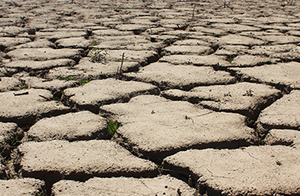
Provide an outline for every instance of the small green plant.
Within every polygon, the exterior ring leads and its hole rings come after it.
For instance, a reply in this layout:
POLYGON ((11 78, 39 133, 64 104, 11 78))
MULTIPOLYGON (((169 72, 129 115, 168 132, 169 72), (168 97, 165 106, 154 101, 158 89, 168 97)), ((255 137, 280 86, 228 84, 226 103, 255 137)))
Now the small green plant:
POLYGON ((15 136, 15 138, 13 138, 10 140, 10 144, 13 146, 16 146, 17 145, 19 140, 18 136, 15 136))
POLYGON ((119 124, 115 121, 116 122, 110 121, 109 120, 108 127, 108 132, 111 137, 113 137, 117 129, 119 128, 119 124))
POLYGON ((7 165, 10 161, 12 159, 8 158, 4 161, 5 166, 6 165, 7 165))
POLYGON ((227 60, 228 62, 233 63, 231 62, 235 59, 232 57, 228 57, 227 60))
POLYGON ((280 166, 283 164, 279 161, 276 161, 276 164, 280 166))
POLYGON ((23 84, 21 83, 20 85, 22 89, 28 89, 28 85, 27 84, 23 84))
POLYGON ((248 118, 247 119, 247 125, 250 127, 254 127, 255 120, 248 118))
POLYGON ((265 140, 263 136, 260 138, 260 145, 265 145, 265 140))
POLYGON ((192 119, 190 117, 186 115, 185 118, 185 119, 189 120, 187 119, 192 119))
POLYGON ((86 79, 84 78, 79 81, 80 85, 86 84, 87 83, 91 81, 91 79, 86 79))
POLYGON ((98 48, 94 48, 90 50, 87 56, 91 57, 90 58, 90 61, 94 63, 98 62, 99 63, 106 62, 106 60, 107 50, 102 49, 98 48))
POLYGON ((55 97, 52 99, 58 102, 61 101, 61 98, 57 97, 55 97))
POLYGON ((70 76, 66 77, 67 78, 60 77, 59 80, 64 80, 69 81, 76 80, 70 76))

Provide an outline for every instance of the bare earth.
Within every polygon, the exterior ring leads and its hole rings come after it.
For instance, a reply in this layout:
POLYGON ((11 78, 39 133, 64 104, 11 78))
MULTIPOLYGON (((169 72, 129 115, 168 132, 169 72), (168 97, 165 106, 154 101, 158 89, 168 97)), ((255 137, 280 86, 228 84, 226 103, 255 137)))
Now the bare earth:
POLYGON ((142 195, 197 196, 255 196, 291 196, 300 195, 300 6, 299 0, 106 0, 2 0, 0 6, 0 196, 38 196, 95 195, 138 196, 142 195), (111 129, 113 124, 118 128, 113 134, 111 129))

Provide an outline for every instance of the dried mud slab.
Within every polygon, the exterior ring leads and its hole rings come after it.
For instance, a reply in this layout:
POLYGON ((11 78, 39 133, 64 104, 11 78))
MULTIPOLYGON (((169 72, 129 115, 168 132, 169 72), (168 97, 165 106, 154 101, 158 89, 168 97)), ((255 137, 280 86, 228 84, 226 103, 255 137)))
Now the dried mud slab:
POLYGON ((260 196, 267 195, 300 195, 300 170, 299 165, 300 153, 299 149, 283 146, 269 146, 254 146, 231 150, 226 149, 218 150, 213 149, 197 150, 189 150, 184 152, 180 152, 172 156, 165 158, 163 164, 163 168, 168 168, 174 170, 182 170, 192 174, 199 185, 201 194, 205 194, 209 196, 230 195, 234 196, 243 195, 256 195, 260 196))
POLYGON ((164 48, 164 51, 169 54, 173 55, 178 54, 196 55, 207 55, 213 53, 213 49, 207 46, 180 46, 174 45, 172 46, 171 46, 164 48))
POLYGON ((269 84, 278 85, 282 84, 292 87, 290 88, 300 89, 300 63, 296 62, 291 62, 287 63, 282 63, 271 65, 264 65, 259 67, 247 68, 228 68, 237 72, 236 74, 241 76, 243 80, 252 80, 269 84))
POLYGON ((37 61, 26 61, 14 61, 5 64, 5 67, 12 68, 22 69, 29 70, 41 70, 54 68, 59 67, 70 67, 74 65, 75 65, 75 61, 71 59, 57 59, 55 60, 37 61))
POLYGON ((75 113, 69 113, 64 115, 60 115, 55 117, 45 118, 41 120, 36 123, 28 130, 27 134, 28 140, 39 141, 62 140, 70 140, 68 141, 82 140, 101 139, 108 138, 107 127, 107 120, 100 116, 92 113, 88 111, 82 111, 75 113))
POLYGON ((21 90, 22 86, 20 85, 21 83, 17 78, 7 77, 1 77, 0 80, 0 92, 10 91, 15 90, 21 90))
POLYGON ((6 52, 11 51, 16 49, 25 48, 47 48, 45 47, 54 48, 57 46, 55 44, 45 39, 38 39, 38 40, 31 42, 27 42, 29 43, 22 44, 15 46, 10 47, 5 50, 6 52))
POLYGON ((189 91, 188 92, 174 89, 163 91, 162 94, 165 97, 170 98, 174 100, 179 100, 183 99, 195 103, 199 103, 203 106, 210 109, 217 111, 237 112, 242 114, 250 118, 256 118, 261 109, 262 108, 271 103, 279 97, 281 96, 281 92, 273 87, 262 84, 259 84, 242 82, 242 83, 231 84, 225 85, 217 85, 201 87, 196 87, 189 91))
POLYGON ((261 29, 256 27, 244 25, 238 24, 228 24, 217 23, 210 25, 210 27, 218 29, 223 29, 221 30, 227 31, 232 33, 236 33, 246 31, 260 31, 261 29))
POLYGON ((51 69, 45 76, 45 78, 50 79, 63 79, 68 80, 81 79, 86 78, 86 75, 84 70, 80 70, 68 67, 56 67, 58 68, 51 69))
POLYGON ((83 37, 75 37, 73 38, 60 39, 55 42, 55 44, 56 44, 58 48, 88 48, 93 42, 92 40, 88 40, 83 37))
POLYGON ((158 54, 154 51, 141 51, 123 50, 109 50, 107 55, 106 56, 106 61, 111 62, 109 61, 114 61, 121 62, 122 60, 122 55, 124 52, 124 61, 131 62, 138 62, 142 65, 144 65, 157 60, 158 58, 158 54))
POLYGON ((223 57, 215 55, 207 55, 203 56, 191 55, 172 55, 168 56, 164 56, 158 60, 161 62, 166 62, 177 65, 182 64, 191 64, 197 66, 218 66, 216 65, 223 66, 229 65, 231 64, 227 61, 225 57, 223 57))
POLYGON ((62 179, 80 180, 83 181, 95 176, 102 177, 122 176, 141 177, 153 176, 156 175, 157 166, 153 163, 149 161, 135 157, 128 151, 114 142, 109 140, 99 140, 79 141, 71 142, 59 140, 52 140, 54 141, 40 142, 28 142, 21 144, 18 148, 18 150, 21 155, 21 160, 20 167, 23 177, 31 177, 45 180, 46 184, 51 184, 62 179))
POLYGON ((20 80, 30 88, 43 89, 50 90, 54 96, 59 96, 63 93, 62 92, 64 89, 74 87, 78 85, 78 82, 73 80, 68 81, 66 80, 50 79, 46 79, 35 77, 21 77, 20 80))
POLYGON ((23 44, 29 42, 30 42, 32 41, 28 38, 20 38, 4 37, 0 37, 0 49, 3 50, 8 47, 11 47, 17 45, 23 44))
POLYGON ((190 187, 182 181, 170 176, 163 175, 158 177, 152 178, 127 178, 123 177, 101 178, 96 177, 91 179, 85 182, 79 182, 67 180, 62 180, 54 184, 52 188, 52 192, 53 196, 67 195, 104 195, 127 196, 153 195, 178 195, 179 192, 183 196, 190 196, 194 194, 196 190, 190 187))
POLYGON ((106 104, 114 103, 120 101, 128 101, 131 97, 136 96, 142 94, 159 94, 159 90, 156 86, 149 84, 139 82, 131 81, 124 81, 112 79, 107 79, 103 80, 94 80, 82 86, 74 88, 69 88, 64 91, 64 95, 68 104, 74 104, 75 107, 80 110, 89 110, 95 113, 97 113, 101 105, 106 104))
MULTIPOLYGON (((86 76, 95 78, 99 79, 101 78, 105 78, 111 76, 115 76, 121 65, 121 62, 110 62, 112 61, 100 63, 96 62, 94 63, 90 61, 90 58, 82 58, 77 65, 72 68, 77 69, 81 71, 84 71, 86 76)), ((123 72, 127 72, 137 70, 141 63, 137 62, 123 62, 122 69, 123 72)))
POLYGON ((300 92, 299 90, 295 90, 290 93, 291 94, 285 95, 280 99, 276 101, 271 105, 262 111, 259 116, 258 121, 258 131, 262 133, 264 133, 269 130, 272 129, 296 129, 300 130, 300 111, 298 107, 300 100, 300 92))
POLYGON ((276 36, 272 35, 274 36, 259 36, 260 39, 268 42, 274 44, 296 44, 300 43, 300 38, 295 36, 281 35, 283 36, 276 36))
POLYGON ((235 35, 231 34, 231 35, 222 36, 221 38, 216 39, 220 44, 235 45, 243 45, 247 46, 262 45, 266 42, 258 39, 256 39, 243 36, 235 35))
POLYGON ((7 55, 11 56, 13 60, 22 60, 43 61, 57 59, 62 59, 67 58, 75 60, 79 59, 82 52, 82 50, 80 49, 61 49, 43 48, 20 48, 22 49, 18 49, 8 52, 7 55))
POLYGON ((30 178, 24 178, 20 179, 16 179, 4 180, 0 180, 0 191, 1 195, 19 196, 30 195, 40 195, 44 193, 45 187, 45 182, 41 180, 30 178))
POLYGON ((135 73, 130 73, 124 74, 126 77, 133 78, 136 80, 144 82, 152 83, 164 89, 175 88, 183 89, 188 90, 196 86, 203 85, 222 84, 226 84, 235 82, 235 78, 231 76, 228 72, 222 71, 216 71, 211 67, 200 67, 185 65, 174 65, 167 63, 153 63, 149 65, 142 68, 139 72, 135 73))
POLYGON ((182 101, 171 101, 158 96, 148 95, 143 95, 132 98, 128 103, 120 103, 102 106, 101 111, 110 112, 122 126, 116 132, 113 139, 122 145, 126 146, 134 153, 143 157, 148 157, 152 160, 158 161, 167 156, 176 152, 190 148, 204 148, 211 147, 220 148, 224 147, 229 148, 253 144, 256 139, 253 130, 245 125, 245 117, 241 115, 232 113, 216 112, 198 107, 188 102, 182 101))
POLYGON ((15 123, 8 123, 0 122, 0 148, 1 158, 5 157, 9 155, 9 150, 11 149, 11 145, 17 145, 18 143, 19 142, 14 139, 18 138, 18 140, 23 137, 23 130, 19 128, 17 124, 15 123))
POLYGON ((264 140, 265 144, 270 145, 284 145, 291 146, 295 148, 300 148, 300 132, 299 130, 285 129, 271 129, 265 138, 264 140))
POLYGON ((0 93, 0 102, 5 104, 0 104, 0 120, 4 122, 11 121, 22 125, 35 123, 37 119, 43 117, 53 115, 51 116, 62 114, 70 111, 71 109, 59 102, 53 101, 47 101, 52 99, 53 96, 50 91, 41 89, 27 89, 27 90, 4 92, 0 93))
POLYGON ((260 66, 266 64, 272 64, 274 60, 268 57, 264 57, 248 55, 239 55, 232 60, 231 64, 228 64, 228 67, 249 67, 260 66))

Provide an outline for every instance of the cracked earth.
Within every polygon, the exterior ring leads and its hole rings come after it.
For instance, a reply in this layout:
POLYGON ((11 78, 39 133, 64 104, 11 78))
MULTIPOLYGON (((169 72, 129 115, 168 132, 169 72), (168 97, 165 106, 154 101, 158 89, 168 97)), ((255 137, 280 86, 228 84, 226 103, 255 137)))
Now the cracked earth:
POLYGON ((50 195, 54 196, 73 195, 169 195, 173 196, 262 195, 278 196, 300 195, 300 10, 298 1, 248 0, 215 1, 211 0, 192 1, 84 0, 19 0, 11 1, 5 0, 0 3, 0 195, 50 195), (112 136, 109 127, 113 122, 120 126, 112 136), (100 52, 98 58, 90 52, 94 50, 100 52))

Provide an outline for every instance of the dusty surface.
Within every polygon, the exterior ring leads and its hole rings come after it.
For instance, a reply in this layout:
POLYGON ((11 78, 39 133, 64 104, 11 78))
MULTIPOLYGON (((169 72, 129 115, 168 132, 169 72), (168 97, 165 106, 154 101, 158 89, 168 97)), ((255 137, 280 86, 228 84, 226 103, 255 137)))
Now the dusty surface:
POLYGON ((0 195, 153 195, 233 195, 300 195, 300 159, 300 105, 300 18, 298 1, 271 0, 263 1, 212 1, 208 0, 194 1, 165 0, 153 1, 130 0, 126 1, 73 0, 25 1, 0 1, 0 195))

